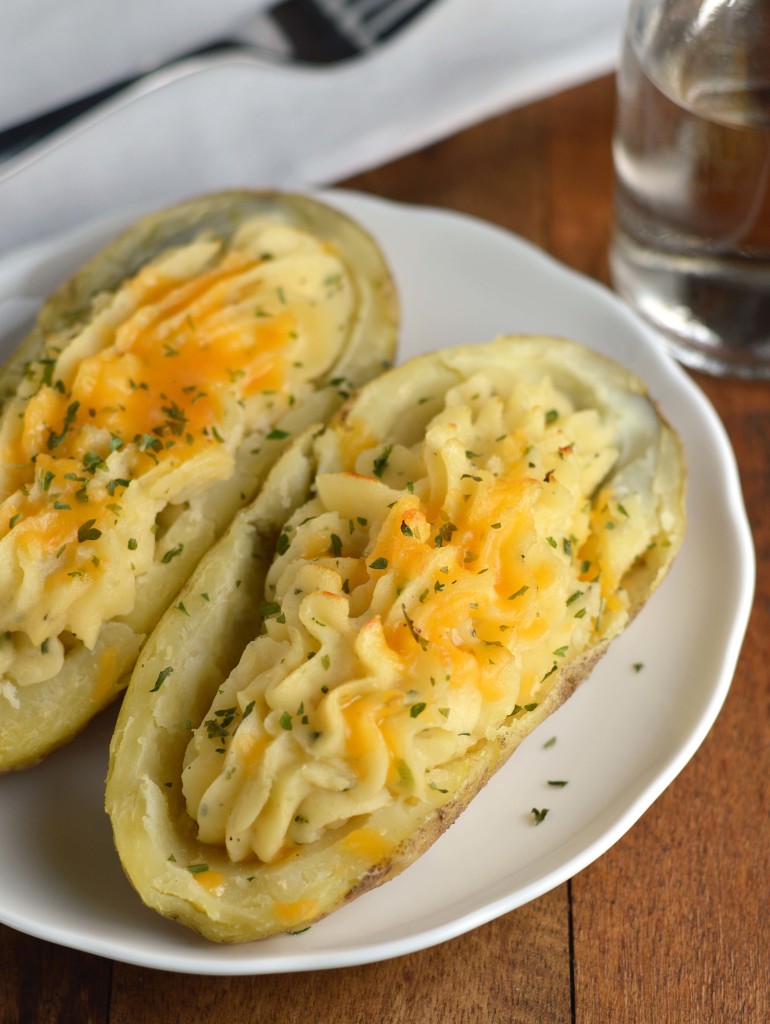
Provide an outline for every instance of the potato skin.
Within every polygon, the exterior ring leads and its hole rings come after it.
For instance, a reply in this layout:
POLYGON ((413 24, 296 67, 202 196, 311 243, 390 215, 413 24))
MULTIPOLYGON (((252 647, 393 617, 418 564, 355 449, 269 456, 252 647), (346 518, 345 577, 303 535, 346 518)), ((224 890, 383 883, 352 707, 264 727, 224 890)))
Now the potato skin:
MULTIPOLYGON (((270 554, 284 522, 309 494, 316 469, 313 429, 293 445, 270 474, 258 499, 235 518, 225 538, 206 555, 182 595, 194 616, 180 623, 173 609, 167 612, 142 654, 127 693, 112 742, 106 798, 117 850, 127 875, 146 905, 218 942, 241 942, 304 928, 404 870, 444 832, 527 735, 568 698, 601 657, 608 646, 604 639, 554 672, 534 711, 522 717, 508 717, 491 740, 480 741, 452 765, 453 791, 441 806, 395 801, 267 865, 252 861, 232 863, 222 849, 199 842, 180 789, 181 766, 190 733, 184 722, 201 722, 214 694, 238 660, 242 648, 256 633, 252 608, 258 604, 270 554), (196 604, 194 595, 215 590, 223 606, 196 604), (153 689, 158 673, 173 663, 174 670, 157 691, 153 689), (251 567, 249 584, 233 586, 251 567), (187 651, 183 665, 177 652, 187 651)), ((506 338, 489 345, 448 350, 415 359, 368 384, 333 417, 326 431, 351 432, 353 420, 364 418, 379 441, 397 437, 406 411, 415 408, 415 395, 430 393, 427 384, 448 388, 481 365, 551 355, 560 364, 575 364, 585 382, 599 374, 608 393, 628 392, 651 407, 641 382, 622 368, 571 343, 552 339, 506 338)), ((668 570, 684 534, 684 464, 679 440, 661 417, 654 411, 657 471, 652 485, 659 497, 665 540, 635 566, 630 587, 632 617, 639 612, 668 570)))
MULTIPOLYGON (((315 382, 317 388, 307 402, 298 404, 275 425, 295 434, 309 424, 325 419, 344 398, 331 382, 340 376, 358 385, 382 370, 394 357, 399 315, 395 286, 383 256, 373 239, 347 216, 309 197, 287 193, 239 191, 203 196, 147 216, 110 243, 56 290, 41 309, 35 326, 0 372, 0 401, 3 405, 15 394, 28 363, 41 355, 47 334, 89 323, 95 297, 114 291, 149 260, 206 232, 222 239, 225 247, 243 222, 253 216, 266 214, 334 243, 351 274, 358 297, 360 317, 351 326, 335 365, 315 382)), ((100 709, 117 697, 124 689, 144 640, 204 552, 221 534, 238 509, 255 496, 268 471, 288 442, 277 442, 256 457, 240 459, 235 476, 210 490, 205 515, 175 527, 184 539, 184 551, 162 574, 151 570, 139 591, 136 612, 104 625, 95 651, 79 647, 53 680, 18 689, 18 708, 0 698, 0 773, 29 767, 74 737, 100 709), (107 646, 117 651, 114 679, 107 687, 99 683, 99 659, 107 646)))

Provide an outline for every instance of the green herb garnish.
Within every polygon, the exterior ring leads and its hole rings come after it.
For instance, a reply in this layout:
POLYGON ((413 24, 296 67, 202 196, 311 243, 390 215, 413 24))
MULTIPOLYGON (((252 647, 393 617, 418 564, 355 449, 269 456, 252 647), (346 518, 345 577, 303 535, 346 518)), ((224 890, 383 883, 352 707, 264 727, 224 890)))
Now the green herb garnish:
POLYGON ((78 529, 77 535, 79 543, 90 540, 96 540, 100 538, 102 534, 100 530, 94 527, 95 519, 90 519, 83 523, 78 529))
POLYGON ((52 429, 47 440, 47 446, 50 451, 59 446, 65 437, 73 423, 80 404, 77 400, 68 405, 63 423, 61 432, 57 435, 52 429))
POLYGON ((160 672, 153 687, 151 688, 150 692, 154 692, 158 691, 163 683, 174 670, 172 666, 167 666, 160 672))
POLYGON ((426 650, 428 646, 428 640, 420 635, 420 633, 416 628, 412 620, 407 613, 405 605, 402 603, 402 611, 409 630, 414 640, 420 645, 423 650, 426 650))
POLYGON ((379 478, 381 478, 388 463, 389 458, 392 451, 393 445, 387 445, 378 457, 373 460, 373 473, 379 478))
POLYGON ((180 543, 175 547, 170 549, 165 552, 161 559, 162 564, 167 564, 182 553, 184 549, 184 544, 180 543))

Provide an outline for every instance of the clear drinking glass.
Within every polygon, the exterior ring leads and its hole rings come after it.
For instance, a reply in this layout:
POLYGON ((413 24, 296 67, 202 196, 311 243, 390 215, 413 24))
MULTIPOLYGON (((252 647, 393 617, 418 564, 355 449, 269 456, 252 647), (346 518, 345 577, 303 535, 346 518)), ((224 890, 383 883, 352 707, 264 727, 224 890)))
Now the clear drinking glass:
POLYGON ((611 250, 611 269, 616 290, 661 332, 671 352, 685 364, 717 374, 770 378, 770 0, 632 0, 618 79, 618 108, 614 146, 616 177, 616 227, 611 250))

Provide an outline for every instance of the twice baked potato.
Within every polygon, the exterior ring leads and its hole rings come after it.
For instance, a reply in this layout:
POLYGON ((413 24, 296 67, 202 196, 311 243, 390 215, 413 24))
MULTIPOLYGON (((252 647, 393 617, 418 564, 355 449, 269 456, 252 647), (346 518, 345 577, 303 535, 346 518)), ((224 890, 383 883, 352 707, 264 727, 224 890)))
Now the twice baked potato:
POLYGON ((35 327, 0 375, 0 721, 0 772, 32 764, 73 735, 123 688, 145 638, 204 552, 219 537, 238 509, 254 498, 270 466, 297 432, 330 414, 354 387, 389 365, 396 345, 397 313, 394 286, 380 249, 363 229, 327 205, 295 194, 236 192, 203 197, 143 219, 95 257, 44 304, 35 327))
POLYGON ((302 928, 400 871, 437 839, 526 735, 568 696, 659 584, 683 539, 684 466, 679 442, 632 373, 569 341, 512 337, 416 358, 369 383, 323 427, 306 432, 275 466, 257 500, 237 516, 224 538, 206 556, 147 644, 127 690, 112 743, 106 802, 123 867, 146 904, 217 941, 243 941, 302 928))

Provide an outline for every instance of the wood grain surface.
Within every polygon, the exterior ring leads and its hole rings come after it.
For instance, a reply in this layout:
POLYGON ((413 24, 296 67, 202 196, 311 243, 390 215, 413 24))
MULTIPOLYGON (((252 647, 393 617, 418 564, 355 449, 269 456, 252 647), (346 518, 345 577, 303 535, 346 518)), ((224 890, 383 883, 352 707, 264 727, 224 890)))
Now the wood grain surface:
MULTIPOLYGON (((58 947, 0 926, 0 1023, 7 1024, 176 1022, 380 1024, 761 1024, 770 1021, 770 801, 768 791, 770 707, 770 385, 697 378, 723 418, 736 451, 756 541, 759 573, 755 609, 731 691, 717 723, 689 765, 625 837, 573 880, 532 903, 447 944, 386 962, 348 969, 252 978, 201 978, 134 968, 58 947)), ((614 99, 613 80, 605 78, 496 118, 416 154, 343 183, 347 186, 394 199, 462 210, 514 230, 578 270, 606 282, 612 196, 610 144, 614 99)))

